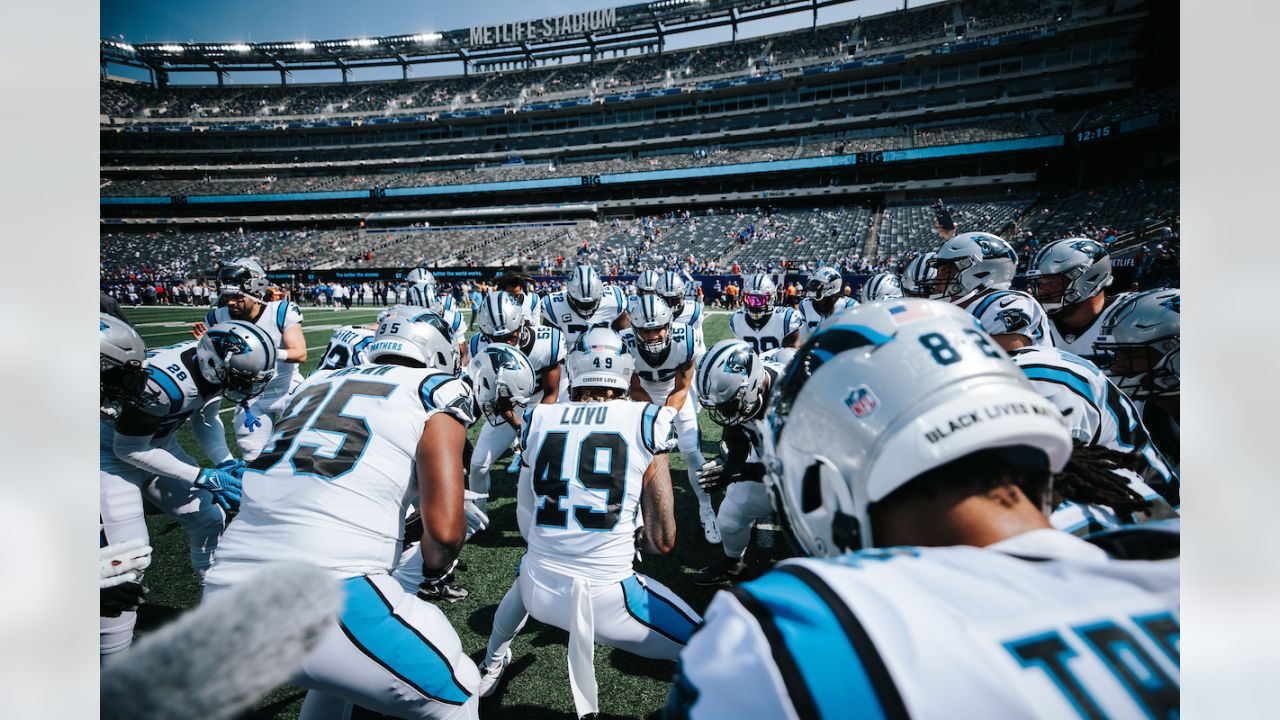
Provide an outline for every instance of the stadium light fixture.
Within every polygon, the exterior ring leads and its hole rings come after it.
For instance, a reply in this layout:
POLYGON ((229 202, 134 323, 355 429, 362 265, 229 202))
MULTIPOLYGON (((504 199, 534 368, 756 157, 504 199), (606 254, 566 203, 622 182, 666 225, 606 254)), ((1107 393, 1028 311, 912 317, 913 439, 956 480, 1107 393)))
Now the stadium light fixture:
POLYGON ((312 50, 316 47, 314 43, 307 41, 303 41, 301 42, 297 42, 292 44, 293 49, 308 51, 312 50))
POLYGON ((362 47, 367 47, 372 46, 377 44, 377 40, 366 38, 354 39, 356 40, 351 41, 355 46, 362 47))
POLYGON ((176 54, 184 52, 184 48, 182 46, 174 44, 166 44, 158 47, 161 52, 176 54))
POLYGON ((412 36, 410 39, 415 42, 426 44, 436 42, 443 38, 442 34, 433 32, 433 33, 420 34, 412 36))
POLYGON ((238 52, 245 53, 251 50, 250 46, 246 44, 233 44, 228 47, 228 49, 238 52))

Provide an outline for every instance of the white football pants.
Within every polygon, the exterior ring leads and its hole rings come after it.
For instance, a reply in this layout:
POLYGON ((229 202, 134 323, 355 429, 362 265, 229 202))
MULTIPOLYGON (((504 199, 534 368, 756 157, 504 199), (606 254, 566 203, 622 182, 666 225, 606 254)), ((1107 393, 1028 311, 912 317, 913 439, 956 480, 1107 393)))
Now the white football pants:
POLYGON ((723 550, 728 557, 738 559, 743 557, 750 540, 751 529, 757 521, 770 517, 773 511, 770 495, 762 482, 738 482, 729 485, 717 513, 717 525, 721 533, 723 550))

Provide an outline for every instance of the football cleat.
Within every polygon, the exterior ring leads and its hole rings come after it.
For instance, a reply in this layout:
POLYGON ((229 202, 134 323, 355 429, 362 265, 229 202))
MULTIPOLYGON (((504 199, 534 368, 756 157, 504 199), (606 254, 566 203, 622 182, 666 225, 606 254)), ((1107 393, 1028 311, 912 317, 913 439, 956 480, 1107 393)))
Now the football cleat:
POLYGON ((480 680, 477 690, 478 697, 487 697, 493 694, 512 659, 512 653, 508 647, 499 665, 493 666, 483 663, 479 665, 480 680))

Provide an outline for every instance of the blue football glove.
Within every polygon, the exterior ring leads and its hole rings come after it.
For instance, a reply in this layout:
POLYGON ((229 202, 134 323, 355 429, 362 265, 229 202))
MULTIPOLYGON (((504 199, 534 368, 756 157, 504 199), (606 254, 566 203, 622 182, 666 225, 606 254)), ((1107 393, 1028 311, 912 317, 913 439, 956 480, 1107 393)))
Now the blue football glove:
POLYGON ((215 502, 226 510, 230 511, 238 508, 242 493, 242 483, 240 478, 225 470, 213 468, 206 468, 201 470, 194 484, 196 487, 207 490, 212 494, 215 502))
POLYGON ((250 431, 255 430, 262 426, 262 422, 258 419, 249 407, 248 401, 242 401, 239 406, 243 411, 244 415, 243 423, 244 427, 250 431))
POLYGON ((216 469, 225 471, 230 473, 237 478, 242 478, 246 463, 240 459, 233 458, 217 465, 216 469))

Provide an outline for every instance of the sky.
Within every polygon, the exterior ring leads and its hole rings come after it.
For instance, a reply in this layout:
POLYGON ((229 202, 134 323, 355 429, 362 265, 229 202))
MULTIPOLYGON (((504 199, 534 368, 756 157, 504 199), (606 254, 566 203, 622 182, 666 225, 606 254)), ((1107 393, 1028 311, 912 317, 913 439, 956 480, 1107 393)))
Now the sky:
MULTIPOLYGON (((468 28, 475 25, 525 20, 630 4, 628 0, 612 3, 607 0, 473 0, 462 2, 443 0, 203 0, 102 0, 100 7, 100 36, 134 42, 255 42, 336 39, 424 33, 468 28)), ((819 11, 819 25, 901 8, 903 0, 858 0, 819 11)), ((791 16, 742 25, 740 38, 808 27, 810 13, 796 13, 791 16)), ((731 30, 727 27, 675 36, 668 46, 672 49, 731 40, 731 30)), ((391 68, 386 72, 356 77, 370 80, 398 76, 398 70, 391 68)), ((910 0, 911 8, 937 0, 910 0)), ((418 75, 437 74, 423 67, 418 75)), ((266 77, 251 82, 272 82, 266 77)), ((206 78, 197 76, 199 82, 211 82, 206 78)))

